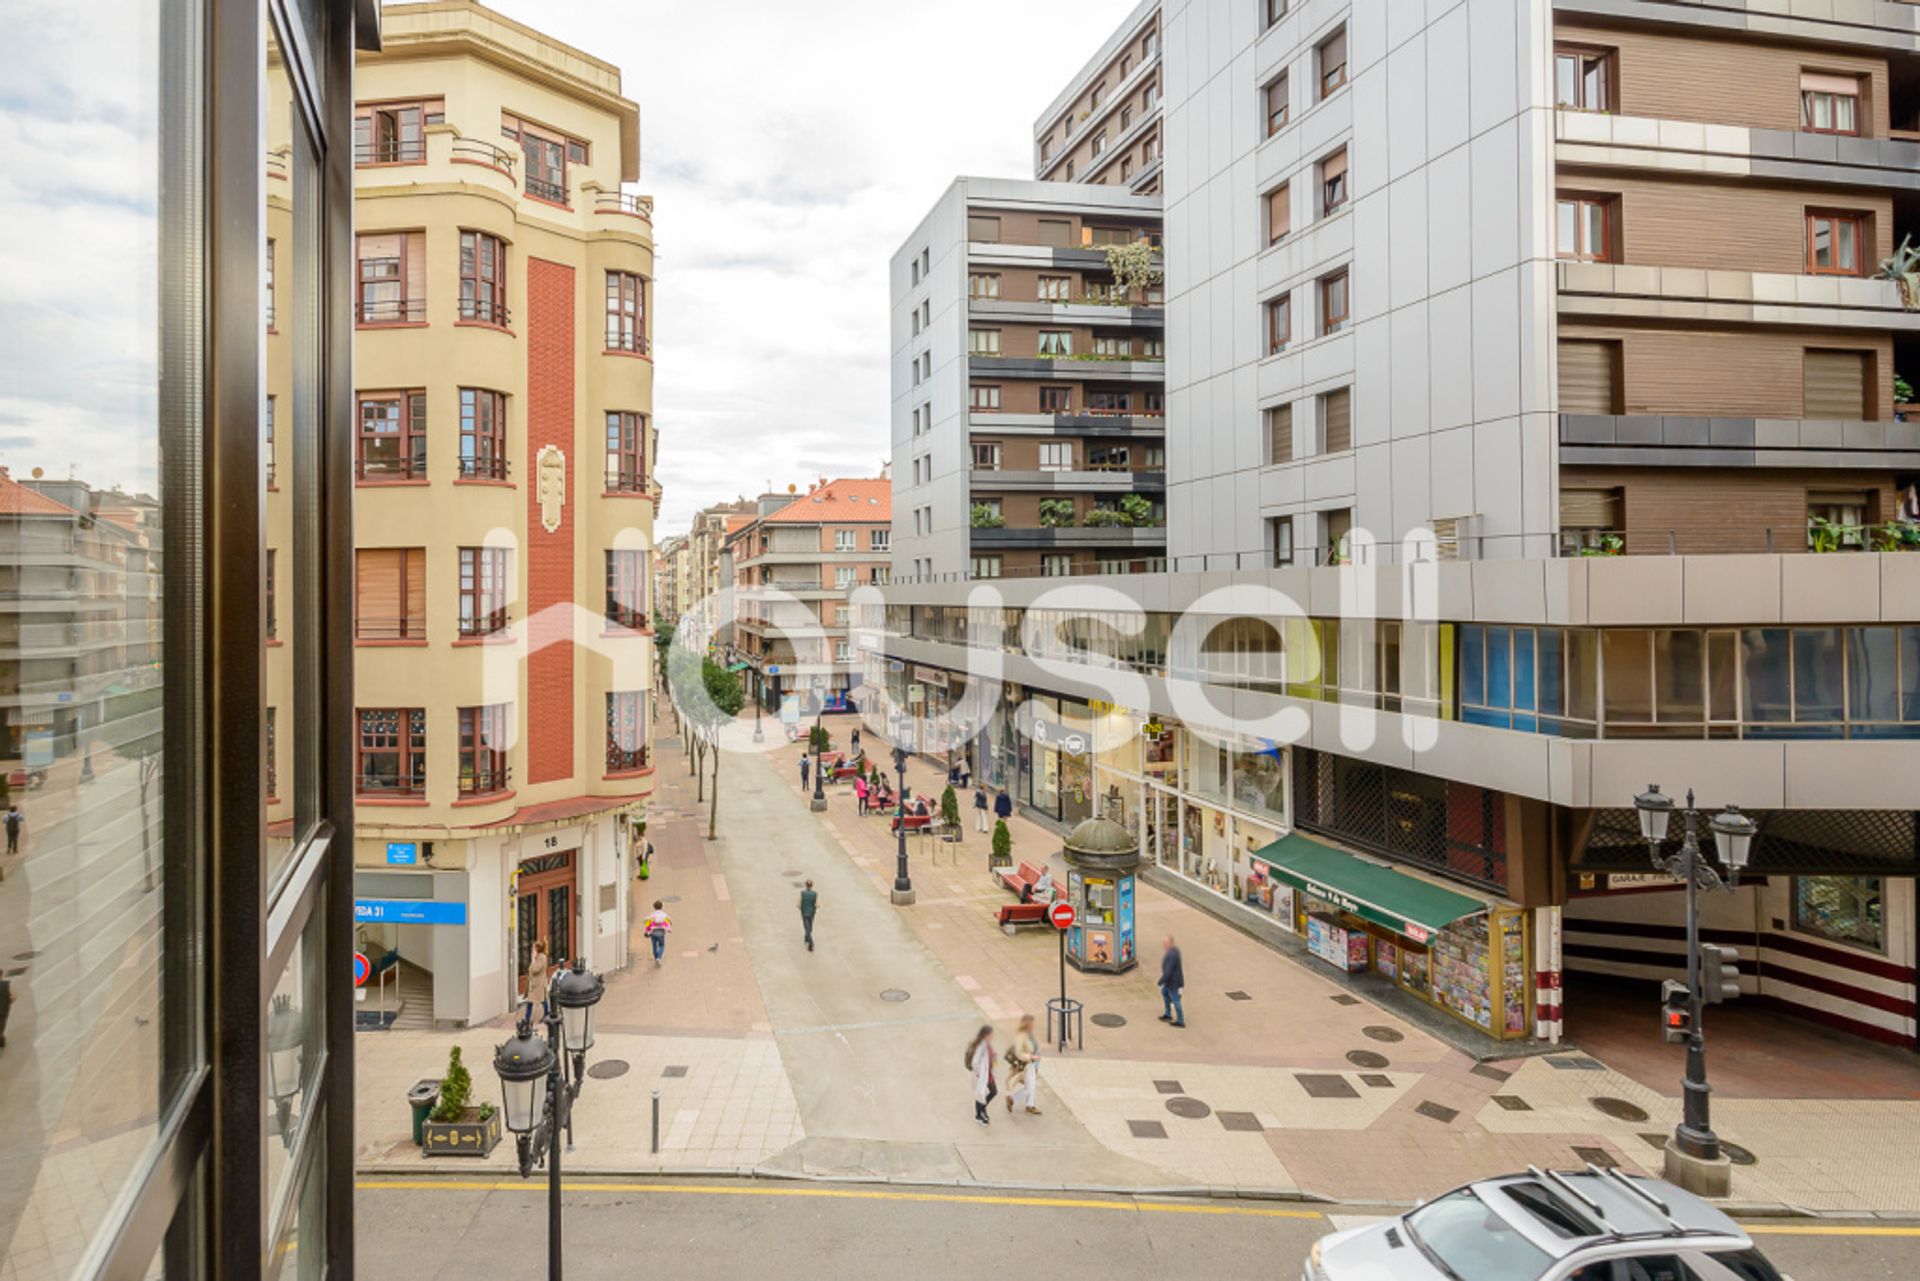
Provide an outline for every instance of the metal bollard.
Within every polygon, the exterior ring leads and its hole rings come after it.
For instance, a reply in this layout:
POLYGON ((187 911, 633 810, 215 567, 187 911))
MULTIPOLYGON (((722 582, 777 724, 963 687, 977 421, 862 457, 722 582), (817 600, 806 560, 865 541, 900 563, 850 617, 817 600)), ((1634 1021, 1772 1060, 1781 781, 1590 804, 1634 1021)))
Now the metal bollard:
POLYGON ((659 1151, 659 1132, 660 1094, 657 1088, 652 1091, 652 1117, 651 1140, 651 1153, 657 1155, 659 1151))

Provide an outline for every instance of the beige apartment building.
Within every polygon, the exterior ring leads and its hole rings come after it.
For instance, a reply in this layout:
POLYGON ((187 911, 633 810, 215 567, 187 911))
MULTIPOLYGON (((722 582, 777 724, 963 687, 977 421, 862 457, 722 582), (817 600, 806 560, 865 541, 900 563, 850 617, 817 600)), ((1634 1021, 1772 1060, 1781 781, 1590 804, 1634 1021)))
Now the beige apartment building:
POLYGON ((850 640, 850 599, 855 587, 885 585, 890 575, 891 485, 887 477, 821 481, 802 495, 763 499, 756 515, 736 517, 725 548, 734 576, 736 611, 729 661, 743 672, 749 696, 767 709, 796 717, 853 710, 863 668, 850 640))
MULTIPOLYGON (((406 1024, 479 1022, 516 1006, 533 942, 602 970, 625 964, 629 842, 653 786, 649 740, 653 663, 648 591, 658 487, 654 480, 651 201, 626 189, 639 176, 639 106, 622 95, 619 69, 466 0, 386 7, 383 50, 359 57, 355 111, 355 668, 357 945, 381 972, 362 1011, 399 1011, 406 1024)), ((268 433, 269 534, 268 791, 293 750, 300 657, 276 645, 274 612, 298 608, 306 587, 287 531, 303 465, 275 428, 300 351, 279 335, 270 301, 268 433)), ((284 141, 285 105, 276 103, 269 178, 304 180, 284 141)), ((288 839, 301 820, 303 798, 282 794, 268 800, 273 832, 288 839)), ((269 299, 275 249, 299 234, 282 199, 269 205, 269 299)))
POLYGON ((1124 21, 1078 75, 1040 117, 1035 131, 1035 176, 1046 181, 1111 185, 1138 195, 1158 194, 1164 153, 1161 134, 1164 81, 1161 53, 1161 16, 1159 0, 1147 0, 1124 21))

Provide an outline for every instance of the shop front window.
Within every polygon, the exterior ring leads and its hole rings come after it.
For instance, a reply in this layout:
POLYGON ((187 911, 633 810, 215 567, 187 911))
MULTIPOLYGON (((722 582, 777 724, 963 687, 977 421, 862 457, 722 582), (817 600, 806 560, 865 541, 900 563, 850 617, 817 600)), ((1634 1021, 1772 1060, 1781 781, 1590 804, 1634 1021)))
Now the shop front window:
POLYGON ((1883 880, 1877 877, 1796 877, 1793 882, 1793 926, 1794 930, 1850 946, 1881 951, 1885 950, 1883 880))

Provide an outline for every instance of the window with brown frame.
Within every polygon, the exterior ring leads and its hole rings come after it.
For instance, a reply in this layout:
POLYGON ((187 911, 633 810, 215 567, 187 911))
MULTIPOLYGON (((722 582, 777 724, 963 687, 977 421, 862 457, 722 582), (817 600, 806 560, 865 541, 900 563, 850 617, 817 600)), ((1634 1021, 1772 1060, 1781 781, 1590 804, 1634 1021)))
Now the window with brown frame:
POLYGON ((506 397, 501 392, 464 386, 460 391, 460 441, 459 476, 470 479, 505 479, 508 470, 506 444, 506 397))
POLYGON ((460 275, 459 319, 503 326, 509 324, 506 296, 506 277, 505 244, 498 238, 482 232, 461 231, 459 267, 460 275))
POLYGON ((1001 220, 998 216, 968 215, 968 238, 970 242, 987 243, 999 242, 1001 235, 1001 220))
POLYGON ((1318 46, 1317 55, 1320 74, 1320 97, 1324 100, 1347 82, 1347 30, 1343 27, 1318 46))
POLYGON ((1351 388, 1340 388, 1322 394, 1320 398, 1322 437, 1322 453, 1330 454, 1348 451, 1352 448, 1351 423, 1351 388))
POLYGON ((1265 303, 1268 355, 1277 354, 1285 350, 1291 339, 1291 293, 1284 293, 1265 303))
POLYGON ((607 695, 607 731, 606 768, 608 773, 618 773, 642 769, 647 765, 645 693, 640 691, 627 692, 612 692, 607 695))
POLYGON ((426 159, 425 126, 444 123, 444 102, 440 99, 356 105, 354 120, 354 152, 356 165, 423 163, 426 159))
POLYGON ((1865 273, 1865 246, 1868 227, 1867 215, 1858 212, 1807 211, 1807 227, 1806 270, 1812 274, 1859 276, 1865 273))
POLYGON ((644 455, 646 415, 629 411, 609 411, 606 415, 606 462, 605 491, 609 493, 644 492, 647 486, 644 455))
POLYGON ((426 635, 425 549, 421 548, 360 548, 355 552, 355 637, 361 640, 424 640, 426 635))
POLYGON ((1289 6, 1289 0, 1265 0, 1265 20, 1266 26, 1270 27, 1276 24, 1286 16, 1289 6))
POLYGON ((1123 391, 1088 391, 1086 395, 1087 413, 1094 416, 1124 416, 1132 413, 1131 394, 1123 391))
POLYGON ((1139 412, 1145 416, 1156 417, 1164 416, 1165 410, 1165 393, 1161 391, 1149 391, 1142 392, 1142 406, 1139 412))
POLYGON ((1290 567, 1294 562, 1293 517, 1273 517, 1268 520, 1269 534, 1272 553, 1272 563, 1274 567, 1290 567))
POLYGON ((1349 198, 1348 151, 1343 147, 1323 159, 1320 164, 1321 217, 1329 216, 1343 207, 1349 198))
POLYGON ((357 474, 365 482, 424 479, 427 473, 427 433, 426 394, 423 389, 400 392, 364 393, 358 397, 357 474))
POLYGON ((360 233, 356 239, 355 321, 367 325, 418 323, 426 320, 426 271, 425 236, 423 232, 360 233))
POLYGON ((263 447, 265 463, 265 480, 267 488, 271 490, 276 488, 277 471, 275 457, 276 420, 277 414, 277 396, 269 394, 265 399, 264 430, 265 437, 263 447))
POLYGON ((461 547, 459 551, 459 635, 470 638, 496 635, 505 631, 508 624, 508 554, 506 549, 489 547, 461 547))
POLYGON ((1289 119, 1290 94, 1288 76, 1284 72, 1265 88, 1266 134, 1270 138, 1285 128, 1289 119))
POLYGON ((1265 199, 1268 245, 1276 244, 1291 233, 1291 207, 1290 184, 1283 183, 1279 187, 1268 193, 1265 199))
POLYGON ((269 548, 266 552, 265 598, 265 636, 268 641, 277 640, 277 551, 269 548))
POLYGON ((638 274, 609 270, 606 274, 606 350, 646 354, 649 349, 646 327, 646 279, 638 274))
POLYGON ((509 787, 508 749, 511 731, 513 705, 508 703, 458 708, 459 752, 458 793, 464 797, 484 796, 504 791, 509 787))
POLYGON ((1290 462, 1294 458, 1293 443, 1293 417, 1291 404, 1283 404, 1265 410, 1268 456, 1267 461, 1269 465, 1290 462))
POLYGON ((514 116, 502 114, 502 135, 519 143, 525 162, 523 183, 526 194, 560 205, 569 204, 569 183, 567 169, 569 164, 585 165, 588 161, 590 144, 559 132, 529 123, 514 116))
POLYGON ((1616 197, 1560 193, 1557 198, 1556 253, 1560 259, 1605 262, 1614 261, 1612 225, 1617 207, 1616 197))
POLYGON ((1856 136, 1861 132, 1859 107, 1862 81, 1856 76, 1804 71, 1801 76, 1801 130, 1806 132, 1856 136))
POLYGON ((989 385, 975 384, 970 386, 970 408, 976 412, 996 412, 1000 410, 1002 401, 1000 385, 989 385))
POLYGON ((266 241, 264 268, 263 292, 265 325, 269 333, 275 332, 276 326, 275 286, 276 268, 276 240, 270 236, 266 241))
POLYGON ((274 802, 278 798, 277 777, 277 709, 269 706, 265 711, 265 793, 268 804, 274 802))
POLYGON ((362 708, 357 711, 357 740, 356 793, 362 797, 387 798, 415 798, 424 796, 427 782, 426 735, 426 714, 423 708, 362 708))
POLYGON ((1069 302, 1071 298, 1072 278, 1067 276, 1041 275, 1036 278, 1038 300, 1053 302, 1069 302))
POLYGON ((1612 51, 1560 46, 1555 48, 1555 100, 1558 107, 1597 112, 1613 111, 1612 76, 1612 51))
POLYGON ((1321 279, 1319 286, 1323 334, 1330 334, 1338 332, 1345 327, 1349 319, 1349 272, 1343 269, 1321 279))
POLYGON ((1050 414, 1067 414, 1072 412, 1072 390, 1070 386, 1041 386, 1038 390, 1040 412, 1050 414))
POLYGON ((645 629, 649 620, 646 598, 647 553, 640 550, 618 549, 605 552, 606 591, 605 621, 612 628, 645 629))
POLYGON ((1000 284, 1001 278, 998 273, 976 273, 969 274, 969 288, 970 296, 976 298, 998 298, 1000 294, 1000 284))

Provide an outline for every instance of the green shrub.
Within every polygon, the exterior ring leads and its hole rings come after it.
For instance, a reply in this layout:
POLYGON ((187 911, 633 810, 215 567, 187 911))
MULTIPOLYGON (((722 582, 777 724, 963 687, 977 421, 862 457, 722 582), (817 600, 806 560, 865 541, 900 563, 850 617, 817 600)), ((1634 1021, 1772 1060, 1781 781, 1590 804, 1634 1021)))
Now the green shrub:
POLYGON ((997 819, 991 837, 991 848, 993 861, 997 864, 1011 864, 1011 834, 1004 819, 997 819))
POLYGON ((442 1080, 437 1104, 432 1114, 432 1119, 439 1122, 455 1122, 463 1120, 471 1094, 471 1080, 469 1072, 463 1064, 459 1047, 455 1046, 450 1050, 448 1070, 442 1080))
POLYGON ((960 819, 959 802, 954 788, 949 784, 944 790, 940 802, 940 811, 942 823, 948 827, 958 830, 960 819))

